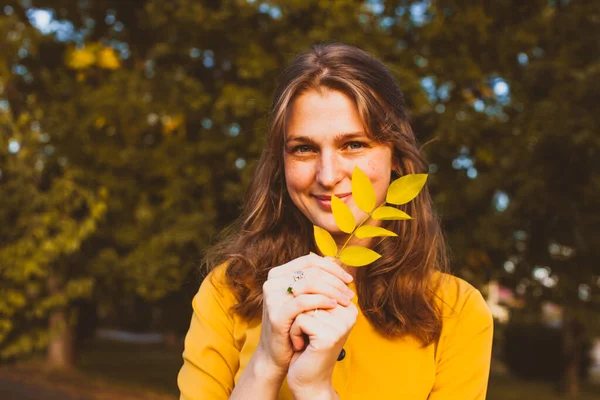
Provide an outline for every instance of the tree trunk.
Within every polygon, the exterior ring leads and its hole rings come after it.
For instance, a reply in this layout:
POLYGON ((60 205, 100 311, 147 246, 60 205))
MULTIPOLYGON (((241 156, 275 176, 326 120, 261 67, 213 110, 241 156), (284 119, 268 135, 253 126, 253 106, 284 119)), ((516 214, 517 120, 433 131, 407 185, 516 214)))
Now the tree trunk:
MULTIPOLYGON (((76 364, 75 349, 75 335, 74 328, 69 320, 68 306, 63 306, 50 312, 49 319, 49 330, 50 338, 47 353, 47 357, 46 362, 48 367, 54 369, 74 369, 76 364)), ((48 284, 50 295, 59 295, 61 290, 61 286, 58 279, 51 274, 49 277, 48 284)))
POLYGON ((76 367, 75 346, 75 335, 73 327, 69 324, 67 311, 64 309, 51 312, 49 319, 49 325, 51 338, 49 343, 47 355, 47 366, 53 369, 72 369, 76 367))
POLYGON ((567 398, 577 398, 579 394, 579 389, 578 368, 572 362, 566 368, 564 376, 565 392, 567 398))
POLYGON ((564 326, 563 331, 563 351, 565 362, 563 376, 563 391, 568 398, 578 398, 580 390, 580 369, 582 353, 583 333, 583 326, 577 319, 567 314, 564 317, 563 322, 564 326))

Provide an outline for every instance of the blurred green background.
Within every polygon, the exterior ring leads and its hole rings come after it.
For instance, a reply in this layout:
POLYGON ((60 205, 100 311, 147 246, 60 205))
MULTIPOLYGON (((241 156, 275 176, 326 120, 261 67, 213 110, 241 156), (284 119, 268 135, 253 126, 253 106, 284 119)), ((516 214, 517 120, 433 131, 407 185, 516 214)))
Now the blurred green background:
MULTIPOLYGON (((600 2, 567 0, 396 0, 336 1, 312 0, 5 0, 0 1, 0 380, 36 375, 45 389, 73 387, 99 399, 94 383, 135 385, 166 396, 176 394, 175 377, 180 366, 182 341, 189 324, 191 299, 200 284, 199 266, 203 250, 239 213, 244 191, 264 140, 269 103, 279 72, 297 52, 307 50, 312 43, 334 40, 356 45, 379 57, 394 73, 412 111, 411 122, 430 164, 429 184, 451 248, 453 272, 477 286, 485 295, 497 322, 489 399, 600 398, 600 158, 600 2)), ((128 398, 114 391, 101 398, 128 398)))

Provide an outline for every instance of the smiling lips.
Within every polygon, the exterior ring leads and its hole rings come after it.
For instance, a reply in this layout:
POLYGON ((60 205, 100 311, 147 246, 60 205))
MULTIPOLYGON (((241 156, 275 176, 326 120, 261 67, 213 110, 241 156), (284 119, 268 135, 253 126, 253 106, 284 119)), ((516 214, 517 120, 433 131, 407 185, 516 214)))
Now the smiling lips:
MULTIPOLYGON (((313 195, 316 199, 320 206, 328 211, 332 210, 331 209, 331 195, 313 195)), ((335 194, 335 196, 339 198, 344 201, 348 200, 352 193, 348 191, 348 193, 335 194)))
MULTIPOLYGON (((315 195, 313 196, 320 200, 325 200, 330 201, 332 196, 330 195, 315 195)), ((336 198, 337 197, 341 199, 350 195, 351 195, 351 192, 347 192, 349 193, 335 194, 336 198)))

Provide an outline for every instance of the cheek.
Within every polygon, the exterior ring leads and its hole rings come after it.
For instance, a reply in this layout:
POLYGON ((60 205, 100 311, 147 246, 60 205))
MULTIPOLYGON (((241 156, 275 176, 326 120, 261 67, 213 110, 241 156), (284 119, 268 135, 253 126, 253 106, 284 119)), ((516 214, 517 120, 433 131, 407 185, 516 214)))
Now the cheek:
POLYGON ((374 160, 369 160, 368 163, 368 167, 369 171, 367 174, 371 176, 374 175, 376 175, 380 167, 376 161, 374 160))
POLYGON ((369 160, 366 166, 365 172, 373 184, 378 200, 381 201, 385 199, 390 182, 391 174, 391 164, 383 163, 379 162, 376 160, 369 160))
POLYGON ((285 172, 286 184, 289 191, 291 195, 293 191, 301 190, 306 188, 310 186, 311 180, 311 175, 308 169, 304 166, 293 163, 285 164, 285 172))
POLYGON ((376 159, 372 160, 369 160, 365 168, 359 166, 367 175, 373 183, 378 182, 384 182, 388 184, 390 180, 391 174, 391 165, 388 163, 383 163, 376 159))

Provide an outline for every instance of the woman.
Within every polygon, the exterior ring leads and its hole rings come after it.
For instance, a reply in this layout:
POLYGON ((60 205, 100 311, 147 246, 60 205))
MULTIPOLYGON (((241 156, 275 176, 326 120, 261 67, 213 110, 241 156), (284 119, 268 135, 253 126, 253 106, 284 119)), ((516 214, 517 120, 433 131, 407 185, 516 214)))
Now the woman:
POLYGON ((184 363, 178 378, 182 399, 431 399, 485 399, 489 371, 493 326, 491 315, 480 293, 464 281, 443 273, 448 269, 443 239, 427 188, 402 209, 415 219, 407 221, 385 221, 381 225, 399 236, 358 240, 353 238, 351 243, 370 247, 383 256, 375 262, 362 268, 348 267, 316 254, 312 224, 330 231, 340 247, 348 237, 335 224, 331 210, 331 195, 337 195, 349 206, 358 222, 367 216, 355 205, 351 193, 351 178, 355 165, 365 172, 373 184, 378 205, 384 203, 389 182, 403 175, 427 170, 410 127, 404 97, 387 69, 370 55, 354 47, 335 43, 317 46, 294 59, 282 75, 273 102, 268 140, 255 172, 237 229, 209 252, 210 275, 205 279, 193 302, 194 313, 185 342, 184 363))

